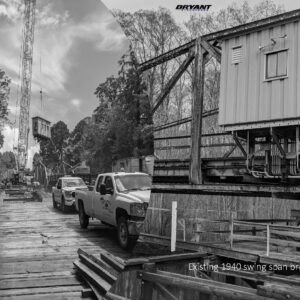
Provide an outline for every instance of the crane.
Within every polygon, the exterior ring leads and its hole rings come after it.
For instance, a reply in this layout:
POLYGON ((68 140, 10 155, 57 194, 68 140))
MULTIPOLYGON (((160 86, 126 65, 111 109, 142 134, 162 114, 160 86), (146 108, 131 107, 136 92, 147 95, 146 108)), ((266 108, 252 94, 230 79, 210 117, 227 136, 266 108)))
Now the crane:
POLYGON ((33 54, 34 31, 35 23, 35 14, 36 0, 24 0, 25 6, 23 29, 22 54, 22 65, 21 98, 20 103, 19 126, 19 130, 17 152, 17 165, 18 171, 24 170, 26 166, 28 153, 29 122, 31 91, 32 70, 33 54))

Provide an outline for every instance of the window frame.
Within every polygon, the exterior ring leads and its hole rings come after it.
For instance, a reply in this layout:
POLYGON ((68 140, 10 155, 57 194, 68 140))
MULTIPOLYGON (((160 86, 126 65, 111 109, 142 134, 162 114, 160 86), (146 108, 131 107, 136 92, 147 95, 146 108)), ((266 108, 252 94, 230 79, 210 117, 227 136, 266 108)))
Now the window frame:
POLYGON ((265 53, 264 66, 264 81, 267 82, 277 80, 281 80, 287 78, 288 78, 288 66, 289 48, 284 48, 282 49, 281 49, 269 51, 265 53), (286 74, 284 75, 277 75, 273 77, 267 77, 267 71, 268 55, 275 54, 277 54, 276 67, 276 73, 278 69, 278 53, 280 53, 281 52, 286 52, 286 74))
POLYGON ((102 184, 104 176, 100 176, 98 179, 96 186, 96 192, 99 193, 100 193, 100 185, 102 184))
POLYGON ((105 184, 106 188, 107 188, 106 184, 107 186, 107 179, 111 180, 112 190, 112 194, 114 194, 115 189, 114 185, 114 181, 112 176, 110 175, 106 175, 103 182, 105 184))

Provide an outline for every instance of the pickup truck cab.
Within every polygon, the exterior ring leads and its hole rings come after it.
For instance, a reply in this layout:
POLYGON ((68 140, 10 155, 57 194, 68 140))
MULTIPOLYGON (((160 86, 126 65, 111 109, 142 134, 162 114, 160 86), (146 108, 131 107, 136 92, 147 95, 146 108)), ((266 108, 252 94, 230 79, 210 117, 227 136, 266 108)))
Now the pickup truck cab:
POLYGON ((88 227, 90 217, 98 219, 103 223, 113 226, 117 228, 117 233, 118 241, 121 247, 126 248, 130 247, 134 241, 138 238, 139 233, 145 217, 150 197, 151 178, 148 174, 142 173, 134 173, 117 172, 109 173, 99 174, 94 186, 89 191, 81 190, 76 190, 75 195, 75 200, 76 208, 79 213, 79 220, 82 228, 88 227))
POLYGON ((53 207, 57 208, 58 203, 59 204, 62 211, 65 212, 67 208, 75 207, 75 190, 80 189, 88 189, 87 185, 84 182, 80 177, 74 177, 67 176, 59 178, 56 184, 52 189, 52 193, 53 207))

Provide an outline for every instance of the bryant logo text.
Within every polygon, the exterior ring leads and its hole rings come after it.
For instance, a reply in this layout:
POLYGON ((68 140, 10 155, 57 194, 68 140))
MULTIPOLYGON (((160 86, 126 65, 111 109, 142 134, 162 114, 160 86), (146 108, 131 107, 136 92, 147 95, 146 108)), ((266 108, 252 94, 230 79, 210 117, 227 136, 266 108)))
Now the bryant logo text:
POLYGON ((176 9, 179 10, 196 11, 208 11, 212 5, 178 5, 177 4, 176 9))

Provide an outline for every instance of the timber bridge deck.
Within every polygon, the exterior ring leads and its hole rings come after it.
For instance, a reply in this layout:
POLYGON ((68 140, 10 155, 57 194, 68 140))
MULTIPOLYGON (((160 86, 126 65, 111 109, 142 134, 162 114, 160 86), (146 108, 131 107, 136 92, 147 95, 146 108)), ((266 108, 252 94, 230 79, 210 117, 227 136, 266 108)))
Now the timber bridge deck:
POLYGON ((0 197, 0 299, 81 299, 81 292, 84 286, 82 279, 76 275, 73 263, 78 256, 77 251, 79 247, 90 253, 99 255, 100 251, 106 251, 124 259, 131 255, 123 250, 118 246, 113 230, 93 220, 88 230, 84 230, 80 228, 77 214, 71 212, 66 214, 52 208, 52 199, 45 196, 42 202, 26 201, 25 197, 20 201, 13 200, 3 201, 6 197, 3 192, 0 197))

